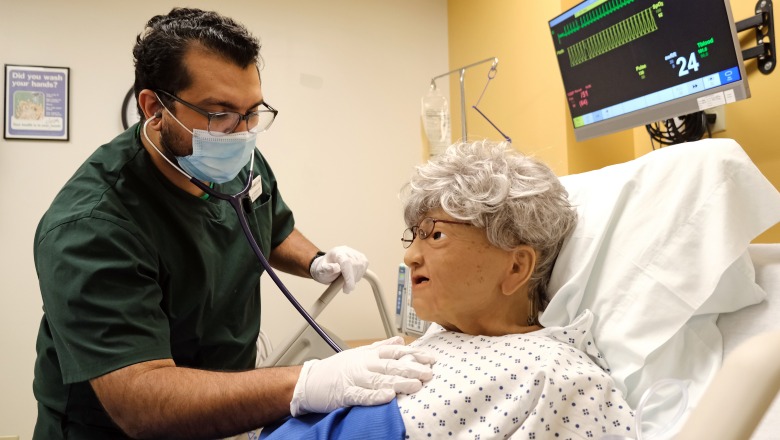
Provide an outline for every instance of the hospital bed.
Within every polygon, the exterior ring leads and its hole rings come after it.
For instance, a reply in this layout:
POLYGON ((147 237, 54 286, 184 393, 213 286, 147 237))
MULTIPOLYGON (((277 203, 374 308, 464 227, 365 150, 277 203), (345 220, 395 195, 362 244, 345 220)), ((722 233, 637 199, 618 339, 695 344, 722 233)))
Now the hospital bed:
MULTIPOLYGON (((610 372, 633 406, 657 381, 672 378, 686 384, 689 399, 682 416, 662 438, 697 439, 780 439, 780 402, 772 403, 780 386, 780 244, 751 244, 757 235, 780 221, 780 196, 733 139, 712 139, 660 149, 624 164, 561 178, 580 217, 577 228, 564 244, 549 286, 554 296, 541 319, 543 326, 566 325, 586 308, 598 318, 592 330, 598 346, 610 365, 610 372)), ((333 353, 305 324, 263 362, 265 366, 294 364, 333 353)), ((680 399, 672 396, 644 413, 643 420, 651 431, 666 427, 680 399)), ((385 310, 380 285, 374 274, 368 271, 365 281, 371 284, 387 336, 395 334, 391 315, 385 310)), ((310 311, 316 317, 341 287, 339 280, 327 289, 310 311)))

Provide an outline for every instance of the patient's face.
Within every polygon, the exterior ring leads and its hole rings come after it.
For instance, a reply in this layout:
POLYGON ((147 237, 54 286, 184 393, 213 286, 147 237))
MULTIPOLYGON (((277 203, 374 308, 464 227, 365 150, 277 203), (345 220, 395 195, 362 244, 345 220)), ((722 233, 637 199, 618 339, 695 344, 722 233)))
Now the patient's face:
MULTIPOLYGON (((404 262, 412 269, 412 304, 421 319, 436 322, 449 330, 472 334, 488 334, 484 329, 505 307, 501 291, 502 276, 507 266, 512 264, 511 253, 490 244, 483 229, 468 225, 436 223, 433 233, 425 239, 415 238, 405 255, 404 262)), ((456 220, 440 209, 426 213, 424 217, 445 220, 456 220)))

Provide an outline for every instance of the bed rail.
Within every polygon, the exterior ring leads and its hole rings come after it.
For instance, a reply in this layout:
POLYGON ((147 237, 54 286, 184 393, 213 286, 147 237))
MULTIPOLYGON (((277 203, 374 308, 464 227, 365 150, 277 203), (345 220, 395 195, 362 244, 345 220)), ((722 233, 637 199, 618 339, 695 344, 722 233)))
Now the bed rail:
MULTIPOLYGON (((284 343, 275 348, 269 356, 261 363, 261 367, 291 365, 298 365, 310 359, 320 359, 332 355, 333 351, 307 323, 303 323, 284 343)), ((368 282, 372 290, 387 338, 397 335, 391 317, 388 313, 384 303, 382 291, 376 274, 371 271, 367 270, 362 280, 368 282)), ((330 284, 314 303, 307 311, 315 320, 342 288, 344 281, 340 275, 334 282, 330 284)), ((345 349, 349 348, 345 343, 326 329, 324 329, 339 346, 345 349)))
POLYGON ((741 344, 727 357, 718 373, 708 387, 675 440, 690 440, 707 439, 734 440, 749 439, 780 390, 780 333, 780 329, 756 335, 741 344))

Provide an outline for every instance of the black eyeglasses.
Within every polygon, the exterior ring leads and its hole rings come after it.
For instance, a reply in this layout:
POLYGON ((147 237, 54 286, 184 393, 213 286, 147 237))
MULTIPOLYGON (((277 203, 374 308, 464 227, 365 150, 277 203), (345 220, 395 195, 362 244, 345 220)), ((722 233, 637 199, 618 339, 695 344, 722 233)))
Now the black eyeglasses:
POLYGON ((408 228, 403 233, 401 240, 404 248, 409 248, 416 237, 419 237, 422 241, 433 233, 436 223, 457 224, 471 226, 471 223, 466 222, 437 219, 426 217, 421 221, 419 225, 408 228))
POLYGON ((228 111, 218 112, 209 112, 198 107, 170 93, 163 90, 156 90, 156 93, 161 93, 208 118, 208 132, 213 135, 218 136, 232 133, 242 121, 246 121, 247 127, 247 131, 255 133, 266 131, 270 127, 278 113, 278 111, 266 103, 260 104, 266 108, 255 111, 249 112, 243 115, 237 112, 228 111))

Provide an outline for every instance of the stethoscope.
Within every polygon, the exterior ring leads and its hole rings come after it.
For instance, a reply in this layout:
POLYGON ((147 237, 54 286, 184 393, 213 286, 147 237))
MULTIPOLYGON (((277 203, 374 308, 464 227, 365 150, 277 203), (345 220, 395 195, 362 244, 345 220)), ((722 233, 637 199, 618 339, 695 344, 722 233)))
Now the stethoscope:
POLYGON ((251 212, 252 208, 252 201, 250 193, 254 178, 254 152, 252 153, 247 181, 243 189, 237 193, 232 195, 219 192, 195 178, 191 176, 163 154, 151 140, 146 133, 146 124, 154 118, 146 120, 142 127, 143 134, 147 140, 164 159, 178 171, 188 178, 191 182, 210 196, 228 202, 236 213, 241 227, 248 242, 258 259, 260 263, 281 291, 298 312, 328 345, 337 353, 343 351, 333 340, 316 322, 289 291, 276 274, 264 256, 258 244, 251 231, 246 213, 251 212))

